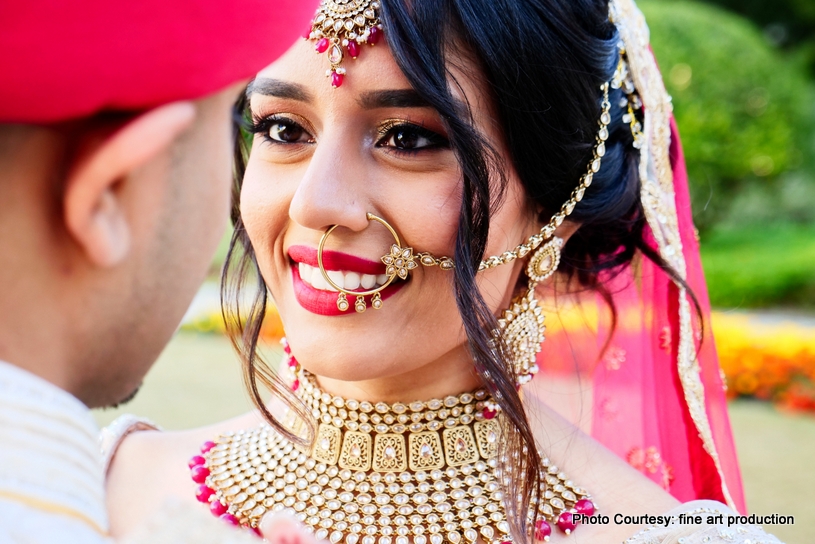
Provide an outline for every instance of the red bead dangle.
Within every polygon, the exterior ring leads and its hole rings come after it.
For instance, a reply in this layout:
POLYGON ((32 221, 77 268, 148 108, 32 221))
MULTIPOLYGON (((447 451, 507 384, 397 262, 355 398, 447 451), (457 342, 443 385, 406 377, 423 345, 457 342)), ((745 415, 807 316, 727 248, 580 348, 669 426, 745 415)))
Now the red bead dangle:
MULTIPOLYGON (((210 476, 210 472, 204 455, 216 447, 216 443, 211 441, 205 441, 200 448, 201 455, 195 455, 188 462, 189 467, 192 480, 199 485, 196 487, 195 494, 197 500, 202 503, 209 505, 210 512, 216 517, 231 525, 237 526, 241 525, 239 519, 233 514, 228 512, 228 506, 221 501, 217 496, 216 491, 210 486, 211 484, 208 480, 210 476)), ((261 536, 257 529, 251 528, 257 536, 261 536)))

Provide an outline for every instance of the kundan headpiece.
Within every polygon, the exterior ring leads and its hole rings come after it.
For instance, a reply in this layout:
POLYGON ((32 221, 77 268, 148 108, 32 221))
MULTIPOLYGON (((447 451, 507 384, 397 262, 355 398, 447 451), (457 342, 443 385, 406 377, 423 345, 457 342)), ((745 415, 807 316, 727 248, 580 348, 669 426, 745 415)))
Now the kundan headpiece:
POLYGON ((342 85, 346 71, 342 64, 346 56, 356 59, 360 55, 362 44, 376 45, 382 36, 382 27, 378 13, 380 6, 379 2, 375 0, 323 0, 312 24, 308 39, 316 41, 315 50, 321 54, 327 52, 330 66, 325 75, 330 78, 332 86, 336 88, 342 85))

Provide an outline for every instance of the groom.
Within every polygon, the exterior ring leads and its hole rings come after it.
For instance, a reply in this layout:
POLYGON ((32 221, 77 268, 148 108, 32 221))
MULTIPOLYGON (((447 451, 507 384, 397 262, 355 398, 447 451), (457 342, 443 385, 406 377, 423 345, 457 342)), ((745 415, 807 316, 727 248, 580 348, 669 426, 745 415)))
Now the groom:
MULTIPOLYGON (((307 24, 317 5, 309 0, 139 0, 131 3, 106 0, 30 0, 0 2, 0 299, 0 542, 108 543, 102 469, 96 445, 97 429, 87 408, 115 404, 131 396, 175 330, 205 274, 227 220, 231 183, 231 106, 249 78, 285 51, 307 24)), ((237 532, 208 517, 214 526, 206 532, 213 542, 225 542, 237 532)), ((150 542, 168 540, 157 533, 150 542)))

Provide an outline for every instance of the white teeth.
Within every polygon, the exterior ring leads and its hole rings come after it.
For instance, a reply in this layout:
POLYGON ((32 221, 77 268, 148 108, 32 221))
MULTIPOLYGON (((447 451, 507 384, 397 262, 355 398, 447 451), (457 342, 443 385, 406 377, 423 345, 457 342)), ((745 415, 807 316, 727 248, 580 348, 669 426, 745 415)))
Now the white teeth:
POLYGON ((311 281, 311 285, 316 289, 325 290, 329 290, 328 285, 319 268, 312 268, 311 281))
POLYGON ((376 276, 374 275, 365 274, 361 276, 360 285, 365 289, 369 289, 373 288, 376 283, 376 276))
MULTIPOLYGON (((340 287, 344 287, 343 273, 340 271, 327 271, 327 274, 333 283, 340 287)), ((338 290, 326 282, 327 286, 326 289, 330 291, 336 291, 338 290)))
MULTIPOLYGON (((350 271, 327 271, 328 275, 334 283, 338 286, 348 290, 355 290, 361 287, 367 290, 383 285, 387 280, 386 274, 379 275, 361 274, 350 271)), ((336 292, 338 290, 328 284, 318 267, 313 267, 304 263, 298 263, 298 269, 300 277, 304 282, 319 290, 330 291, 336 292)))
MULTIPOLYGON (((360 275, 354 272, 349 272, 344 274, 344 288, 350 290, 354 290, 359 288, 360 284, 360 275)), ((339 273, 342 278, 343 273, 339 273)))

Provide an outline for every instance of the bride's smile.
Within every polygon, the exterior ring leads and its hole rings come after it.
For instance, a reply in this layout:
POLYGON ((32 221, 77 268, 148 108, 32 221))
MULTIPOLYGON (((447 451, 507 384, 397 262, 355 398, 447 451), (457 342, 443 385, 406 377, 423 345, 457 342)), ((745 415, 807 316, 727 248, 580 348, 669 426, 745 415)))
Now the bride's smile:
POLYGON ((318 265, 318 250, 302 245, 289 246, 290 265, 295 297, 303 308, 319 315, 349 315, 337 307, 338 288, 359 292, 375 289, 386 286, 380 293, 383 300, 388 298, 403 286, 403 282, 389 285, 384 263, 358 257, 344 253, 326 250, 322 255, 325 270, 334 285, 328 283, 318 265))

